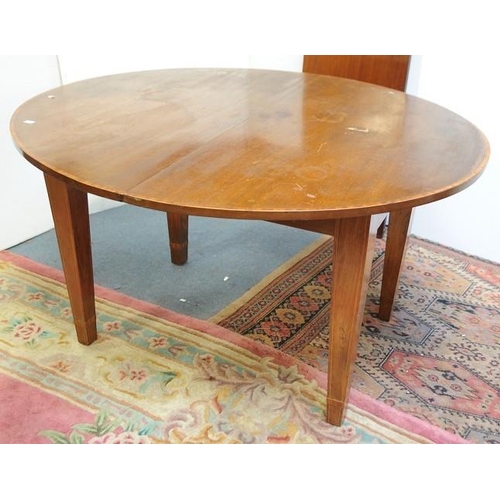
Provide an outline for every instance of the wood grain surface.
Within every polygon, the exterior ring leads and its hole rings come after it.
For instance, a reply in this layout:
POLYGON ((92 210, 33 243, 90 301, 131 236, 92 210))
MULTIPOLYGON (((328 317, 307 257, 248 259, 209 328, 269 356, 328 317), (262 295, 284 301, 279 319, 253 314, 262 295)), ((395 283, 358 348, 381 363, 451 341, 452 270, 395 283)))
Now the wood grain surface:
POLYGON ((481 174, 490 149, 482 133, 467 120, 437 105, 401 92, 361 82, 328 76, 277 71, 200 69, 196 70, 163 70, 108 76, 67 85, 41 95, 22 105, 12 118, 11 128, 15 143, 29 161, 49 174, 61 177, 89 192, 125 202, 162 210, 201 215, 274 220, 325 219, 401 210, 448 196, 466 187, 481 174))

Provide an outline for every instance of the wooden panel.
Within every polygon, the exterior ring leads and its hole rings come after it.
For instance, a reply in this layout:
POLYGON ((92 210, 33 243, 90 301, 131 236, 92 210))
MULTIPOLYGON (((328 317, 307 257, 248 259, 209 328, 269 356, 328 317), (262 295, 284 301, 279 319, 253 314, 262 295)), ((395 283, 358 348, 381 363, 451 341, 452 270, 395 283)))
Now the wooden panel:
POLYGON ((405 90, 410 60, 410 55, 304 55, 303 72, 312 73, 348 78, 384 86, 403 91, 405 90))

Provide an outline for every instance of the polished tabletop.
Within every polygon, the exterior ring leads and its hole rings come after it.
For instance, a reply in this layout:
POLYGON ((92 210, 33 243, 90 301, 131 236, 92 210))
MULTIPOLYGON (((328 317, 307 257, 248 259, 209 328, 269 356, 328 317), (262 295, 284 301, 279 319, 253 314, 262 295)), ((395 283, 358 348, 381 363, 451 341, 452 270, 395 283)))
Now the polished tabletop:
POLYGON ((147 207, 182 213, 238 218, 276 220, 309 220, 373 214, 412 207, 446 197, 468 186, 481 174, 489 154, 489 146, 481 132, 467 120, 440 106, 399 91, 346 79, 291 72, 231 69, 181 69, 150 71, 109 76, 65 85, 35 97, 18 108, 10 123, 15 143, 26 159, 44 171, 91 193, 147 207))

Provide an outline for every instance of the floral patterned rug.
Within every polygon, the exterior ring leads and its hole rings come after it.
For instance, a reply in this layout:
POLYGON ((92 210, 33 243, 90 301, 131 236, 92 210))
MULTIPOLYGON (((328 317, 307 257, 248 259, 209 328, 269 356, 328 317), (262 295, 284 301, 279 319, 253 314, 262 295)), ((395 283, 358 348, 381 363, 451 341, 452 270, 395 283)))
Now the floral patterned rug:
MULTIPOLYGON (((500 443, 500 266, 411 236, 409 243, 391 322, 380 321, 377 316, 385 242, 377 240, 353 383, 353 387, 383 403, 476 443, 500 443)), ((285 265, 212 320, 224 327, 278 349, 315 368, 326 372, 328 355, 328 334, 332 249, 331 240, 322 237, 302 254, 285 265)))
POLYGON ((323 373, 288 355, 211 323, 189 318, 97 286, 98 340, 89 347, 77 342, 66 292, 60 272, 6 252, 0 252, 0 443, 146 444, 157 443, 463 443, 462 439, 380 403, 354 390, 343 427, 334 427, 325 422, 325 377, 323 373))

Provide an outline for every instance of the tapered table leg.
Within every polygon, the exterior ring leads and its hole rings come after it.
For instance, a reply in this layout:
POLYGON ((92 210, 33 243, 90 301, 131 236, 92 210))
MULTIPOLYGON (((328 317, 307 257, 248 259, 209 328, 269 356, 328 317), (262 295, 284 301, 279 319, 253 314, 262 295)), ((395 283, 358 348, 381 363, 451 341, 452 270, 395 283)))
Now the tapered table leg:
POLYGON ((172 264, 181 265, 186 263, 188 256, 188 215, 168 212, 167 215, 167 219, 169 236, 171 259, 172 264))
POLYGON ((76 189, 52 176, 45 174, 45 180, 55 226, 59 249, 78 340, 82 344, 89 345, 97 338, 93 273, 87 193, 76 189))
POLYGON ((336 425, 341 425, 344 417, 350 384, 350 378, 356 356, 360 330, 363 317, 368 283, 372 261, 375 233, 378 227, 371 223, 371 216, 344 219, 340 219, 335 222, 333 262, 333 273, 330 326, 329 355, 327 398, 327 422, 336 425))
POLYGON ((396 211, 390 213, 385 254, 384 259, 384 265, 381 292, 380 297, 379 318, 385 321, 389 321, 391 316, 395 296, 398 285, 401 267, 404 258, 412 216, 412 208, 404 210, 396 211))

